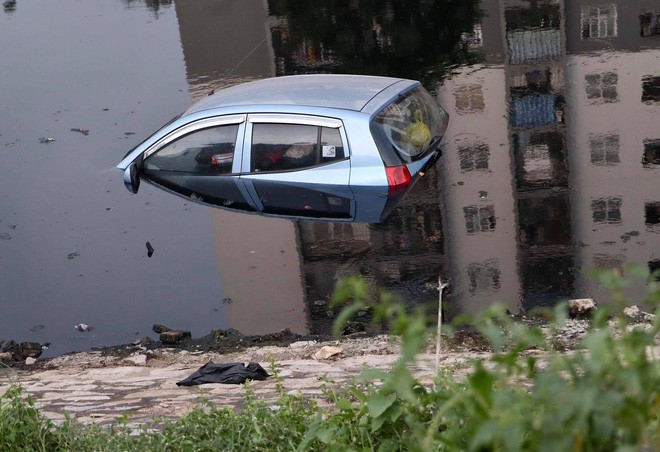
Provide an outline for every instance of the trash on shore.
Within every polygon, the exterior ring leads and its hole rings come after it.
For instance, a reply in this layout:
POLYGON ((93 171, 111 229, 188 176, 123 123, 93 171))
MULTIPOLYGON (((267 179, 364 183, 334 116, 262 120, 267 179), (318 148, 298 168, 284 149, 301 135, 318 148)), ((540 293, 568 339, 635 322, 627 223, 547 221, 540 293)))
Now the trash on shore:
POLYGON ((324 346, 318 351, 313 355, 314 359, 319 360, 324 360, 340 354, 344 350, 340 347, 332 346, 324 346))
POLYGON ((264 380, 270 376, 260 364, 254 362, 248 363, 237 363, 215 364, 212 362, 208 362, 184 380, 177 382, 177 386, 190 386, 208 383, 235 384, 242 384, 249 380, 264 380))

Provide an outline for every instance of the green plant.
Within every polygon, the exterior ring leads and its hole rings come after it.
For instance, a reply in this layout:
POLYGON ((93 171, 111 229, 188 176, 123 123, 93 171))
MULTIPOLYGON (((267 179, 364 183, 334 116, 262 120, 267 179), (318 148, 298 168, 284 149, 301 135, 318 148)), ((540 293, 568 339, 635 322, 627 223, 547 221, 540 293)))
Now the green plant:
MULTIPOLYGON (((367 372, 362 375, 363 386, 349 388, 348 396, 334 396, 338 414, 317 419, 308 430, 301 448, 310 447, 317 442, 326 446, 418 450, 609 450, 617 448, 659 447, 660 363, 649 357, 648 348, 653 345, 660 323, 657 318, 650 331, 628 330, 621 312, 625 299, 618 297, 619 304, 612 309, 600 308, 593 320, 593 328, 583 341, 583 348, 571 354, 548 352, 541 358, 525 353, 531 348, 543 348, 544 338, 540 330, 511 320, 500 306, 495 306, 473 319, 473 323, 495 350, 488 365, 478 360, 466 380, 458 383, 445 374, 439 375, 434 389, 426 388, 415 378, 408 368, 425 343, 426 321, 422 312, 408 313, 393 297, 357 278, 351 278, 338 285, 335 301, 341 303, 351 302, 339 316, 339 321, 346 321, 354 312, 372 308, 376 322, 388 321, 393 333, 402 336, 402 356, 390 372, 367 372), (608 327, 609 316, 614 316, 616 331, 608 327)), ((599 279, 615 293, 626 284, 615 272, 600 272, 599 279)), ((651 278, 646 303, 658 303, 658 284, 651 278)), ((560 322, 566 318, 565 306, 560 304, 555 311, 555 319, 560 322)), ((633 276, 648 277, 648 273, 637 267, 631 267, 633 276)))

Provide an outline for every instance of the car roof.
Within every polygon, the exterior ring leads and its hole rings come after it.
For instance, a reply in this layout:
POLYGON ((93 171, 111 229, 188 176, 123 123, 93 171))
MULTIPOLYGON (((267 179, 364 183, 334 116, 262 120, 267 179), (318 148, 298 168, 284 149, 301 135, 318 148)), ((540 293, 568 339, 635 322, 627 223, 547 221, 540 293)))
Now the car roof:
POLYGON ((247 105, 297 105, 311 107, 321 107, 360 111, 373 99, 380 93, 393 85, 398 84, 401 92, 420 83, 414 81, 398 78, 374 76, 334 74, 312 74, 269 78, 241 84, 221 90, 200 101, 187 110, 184 115, 195 113, 214 108, 247 105))

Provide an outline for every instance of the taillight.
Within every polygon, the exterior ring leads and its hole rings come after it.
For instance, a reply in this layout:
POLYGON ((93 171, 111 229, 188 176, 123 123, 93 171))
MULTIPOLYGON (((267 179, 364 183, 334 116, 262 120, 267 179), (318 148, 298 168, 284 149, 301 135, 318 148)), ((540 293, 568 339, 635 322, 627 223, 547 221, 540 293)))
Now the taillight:
POLYGON ((390 194, 394 193, 406 188, 410 185, 411 181, 411 177, 410 173, 408 169, 405 165, 386 167, 386 171, 390 194))

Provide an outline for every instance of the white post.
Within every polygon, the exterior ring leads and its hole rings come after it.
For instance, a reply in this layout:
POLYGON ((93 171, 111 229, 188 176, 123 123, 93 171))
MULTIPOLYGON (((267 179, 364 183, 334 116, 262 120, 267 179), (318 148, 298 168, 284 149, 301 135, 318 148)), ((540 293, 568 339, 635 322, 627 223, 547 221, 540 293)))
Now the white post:
POLYGON ((437 327, 436 346, 435 369, 436 376, 439 371, 439 366, 441 343, 441 336, 442 314, 442 303, 443 291, 448 285, 448 283, 443 283, 440 275, 438 281, 439 298, 438 317, 437 327))

